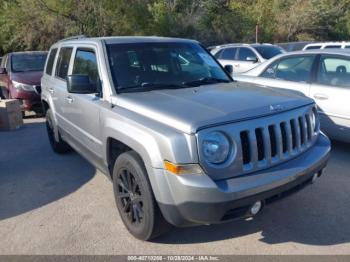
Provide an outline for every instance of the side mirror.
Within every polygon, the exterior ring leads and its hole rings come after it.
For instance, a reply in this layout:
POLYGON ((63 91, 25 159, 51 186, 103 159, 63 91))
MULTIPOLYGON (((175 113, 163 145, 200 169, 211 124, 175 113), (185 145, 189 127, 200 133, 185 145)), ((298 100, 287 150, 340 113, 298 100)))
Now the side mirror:
POLYGON ((71 75, 67 76, 67 91, 70 93, 85 94, 89 94, 98 93, 97 89, 96 84, 90 82, 90 79, 88 75, 71 75))
POLYGON ((231 65, 225 65, 224 68, 227 72, 227 74, 228 72, 231 76, 233 72, 233 66, 231 65))
POLYGON ((246 61, 250 61, 254 63, 258 62, 258 58, 254 56, 250 56, 252 57, 248 57, 247 56, 246 61))
POLYGON ((0 68, 0 74, 7 74, 7 72, 6 68, 0 68))

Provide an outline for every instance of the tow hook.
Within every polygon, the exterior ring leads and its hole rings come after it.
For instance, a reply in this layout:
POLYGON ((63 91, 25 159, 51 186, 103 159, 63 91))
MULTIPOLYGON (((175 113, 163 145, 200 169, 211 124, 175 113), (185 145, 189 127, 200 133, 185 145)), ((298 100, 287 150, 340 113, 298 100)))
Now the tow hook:
POLYGON ((319 172, 314 174, 312 178, 311 184, 312 182, 312 184, 316 182, 315 181, 322 175, 323 170, 319 171, 319 172))
POLYGON ((263 208, 264 204, 263 205, 263 201, 258 201, 256 202, 250 207, 249 212, 250 215, 253 216, 257 215, 263 208))

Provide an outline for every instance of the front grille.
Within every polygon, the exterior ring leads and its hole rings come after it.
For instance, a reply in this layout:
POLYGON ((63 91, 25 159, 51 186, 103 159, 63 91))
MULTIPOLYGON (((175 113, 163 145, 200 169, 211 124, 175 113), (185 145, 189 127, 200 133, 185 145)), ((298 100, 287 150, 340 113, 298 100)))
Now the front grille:
POLYGON ((266 164, 273 162, 278 162, 281 160, 287 159, 310 146, 312 139, 315 134, 312 129, 310 112, 297 117, 263 127, 259 127, 252 130, 244 130, 240 132, 240 145, 242 152, 242 160, 245 171, 246 170, 252 169, 260 163, 258 162, 263 162, 266 164))
POLYGON ((37 94, 41 94, 41 87, 42 86, 38 85, 36 86, 35 87, 35 91, 37 94))
POLYGON ((213 164, 207 161, 203 154, 203 150, 199 149, 199 156, 202 168, 208 174, 215 180, 225 179, 252 173, 275 166, 296 157, 304 152, 314 144, 317 138, 319 127, 318 119, 316 119, 316 128, 313 127, 312 119, 315 109, 314 105, 310 105, 283 112, 263 117, 216 126, 201 130, 197 133, 198 145, 203 145, 203 140, 210 132, 217 131, 223 132, 231 140, 233 149, 227 161, 220 164, 213 164))

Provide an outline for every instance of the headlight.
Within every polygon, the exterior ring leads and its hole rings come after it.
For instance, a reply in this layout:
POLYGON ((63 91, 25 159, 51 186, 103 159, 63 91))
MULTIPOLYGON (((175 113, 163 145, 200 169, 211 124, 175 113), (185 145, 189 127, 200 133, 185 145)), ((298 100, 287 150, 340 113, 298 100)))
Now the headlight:
POLYGON ((21 83, 14 81, 12 81, 14 87, 19 91, 30 91, 34 92, 35 91, 35 87, 34 85, 30 85, 21 83))
POLYGON ((218 164, 222 163, 227 160, 228 157, 230 152, 230 143, 226 136, 223 133, 215 131, 206 135, 203 140, 202 145, 203 154, 205 158, 206 161, 213 164, 218 164))

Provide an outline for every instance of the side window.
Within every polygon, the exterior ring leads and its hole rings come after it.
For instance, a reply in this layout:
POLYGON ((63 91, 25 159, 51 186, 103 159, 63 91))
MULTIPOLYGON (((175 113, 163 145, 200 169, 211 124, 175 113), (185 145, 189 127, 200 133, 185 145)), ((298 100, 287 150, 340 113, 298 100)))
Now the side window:
POLYGON ((313 55, 311 56, 295 56, 284 59, 281 59, 277 66, 275 70, 275 78, 285 80, 297 82, 310 82, 311 78, 311 71, 315 56, 313 55))
POLYGON ((327 45, 323 48, 326 49, 332 49, 341 48, 341 45, 327 45))
POLYGON ((225 48, 222 53, 221 58, 221 59, 230 60, 235 60, 236 52, 237 52, 237 48, 225 48))
POLYGON ((320 60, 317 77, 317 83, 324 85, 336 86, 341 87, 350 87, 350 59, 346 58, 335 57, 327 56, 322 56, 320 60))
POLYGON ((77 49, 77 50, 74 61, 73 70, 72 74, 88 75, 92 83, 96 83, 99 78, 97 63, 96 56, 95 52, 93 50, 83 49, 77 49))
POLYGON ((48 61, 46 67, 45 73, 49 75, 52 75, 53 64, 57 53, 57 48, 53 49, 52 49, 48 58, 48 61))
POLYGON ((244 47, 242 47, 239 49, 239 53, 238 60, 243 61, 252 61, 255 57, 256 59, 256 56, 254 52, 248 48, 244 47))
POLYGON ((55 75, 56 76, 60 78, 65 79, 67 75, 69 66, 69 64, 72 52, 73 47, 63 47, 62 49, 61 47, 58 58, 56 65, 57 64, 56 68, 55 75))
POLYGON ((219 50, 218 52, 216 52, 214 56, 215 56, 215 58, 219 59, 224 50, 225 49, 223 49, 219 50))
POLYGON ((275 75, 278 64, 279 61, 276 61, 266 68, 264 72, 260 75, 260 77, 271 78, 275 78, 275 75))
POLYGON ((314 45, 312 46, 308 46, 304 49, 306 50, 319 49, 322 47, 318 45, 314 45))

